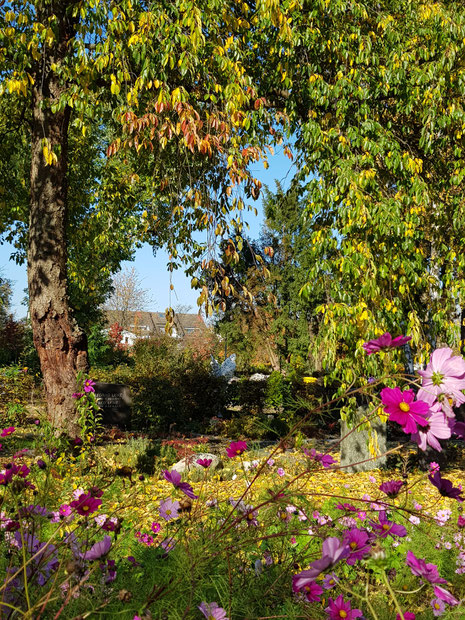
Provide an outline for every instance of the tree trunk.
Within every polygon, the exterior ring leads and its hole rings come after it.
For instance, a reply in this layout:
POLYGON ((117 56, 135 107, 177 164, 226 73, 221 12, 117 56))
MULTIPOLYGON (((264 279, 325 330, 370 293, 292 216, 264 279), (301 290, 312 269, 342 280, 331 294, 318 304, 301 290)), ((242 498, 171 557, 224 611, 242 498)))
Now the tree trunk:
POLYGON ((39 5, 38 13, 43 23, 53 11, 58 20, 57 39, 52 47, 45 48, 42 60, 35 66, 32 105, 31 166, 31 192, 28 249, 28 278, 30 313, 34 343, 39 356, 45 387, 49 419, 56 430, 74 436, 79 432, 75 401, 71 394, 76 391, 76 373, 87 369, 87 344, 86 337, 73 318, 67 295, 67 250, 66 243, 68 130, 71 110, 67 105, 64 110, 53 113, 50 106, 58 102, 64 88, 51 68, 52 63, 60 64, 68 52, 68 42, 74 35, 74 25, 66 9, 73 7, 71 2, 57 2, 52 5, 44 2, 39 5), (47 164, 44 154, 44 146, 56 154, 56 161, 47 164))

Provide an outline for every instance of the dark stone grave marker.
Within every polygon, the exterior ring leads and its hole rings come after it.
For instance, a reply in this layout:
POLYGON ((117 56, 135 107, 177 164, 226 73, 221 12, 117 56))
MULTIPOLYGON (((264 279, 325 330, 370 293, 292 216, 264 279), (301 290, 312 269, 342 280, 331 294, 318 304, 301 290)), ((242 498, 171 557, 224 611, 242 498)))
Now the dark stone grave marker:
POLYGON ((129 387, 122 384, 116 384, 96 382, 94 387, 97 403, 101 410, 103 424, 116 426, 126 428, 130 426, 131 410, 132 401, 129 387))

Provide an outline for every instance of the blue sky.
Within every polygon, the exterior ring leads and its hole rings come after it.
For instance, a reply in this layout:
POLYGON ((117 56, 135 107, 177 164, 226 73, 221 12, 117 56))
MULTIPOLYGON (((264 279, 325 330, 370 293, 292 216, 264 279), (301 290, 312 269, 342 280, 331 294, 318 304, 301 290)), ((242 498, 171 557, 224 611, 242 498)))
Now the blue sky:
MULTIPOLYGON (((189 280, 180 269, 172 274, 173 291, 170 290, 170 275, 167 269, 168 255, 164 250, 158 250, 155 257, 150 246, 146 244, 136 252, 134 261, 122 264, 124 266, 134 266, 142 281, 143 288, 147 289, 153 301, 151 311, 163 311, 170 306, 174 307, 178 305, 191 306, 193 311, 197 312, 197 301, 198 292, 191 289, 189 280)), ((11 281, 13 286, 13 292, 11 310, 18 319, 26 316, 26 308, 20 304, 24 296, 24 290, 27 286, 26 265, 17 265, 10 257, 14 250, 14 246, 4 242, 0 247, 0 272, 11 281)), ((283 154, 282 150, 277 150, 276 154, 268 157, 269 167, 266 171, 262 162, 257 163, 253 169, 253 175, 273 191, 275 187, 275 179, 279 179, 286 188, 294 175, 293 163, 283 154)), ((254 205, 259 211, 257 218, 249 212, 244 215, 244 219, 250 226, 247 236, 254 238, 258 237, 263 221, 261 197, 254 205)))

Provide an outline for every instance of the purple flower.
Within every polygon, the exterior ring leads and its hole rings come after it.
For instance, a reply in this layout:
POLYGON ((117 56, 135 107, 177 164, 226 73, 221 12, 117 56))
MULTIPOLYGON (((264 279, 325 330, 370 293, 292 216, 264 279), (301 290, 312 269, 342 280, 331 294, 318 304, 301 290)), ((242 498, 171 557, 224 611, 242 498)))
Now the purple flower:
POLYGON ((427 425, 420 428, 412 435, 412 440, 417 443, 421 450, 425 451, 428 445, 439 452, 443 450, 438 440, 439 439, 448 439, 451 435, 451 430, 448 423, 447 418, 442 411, 439 403, 437 403, 431 407, 430 412, 426 419, 427 421, 427 425))
POLYGON ((204 468, 208 468, 211 464, 212 463, 212 459, 199 459, 195 462, 199 465, 204 468))
POLYGON ((327 590, 331 589, 336 586, 339 580, 335 573, 331 573, 327 575, 326 575, 322 583, 324 589, 327 590))
POLYGON ((434 593, 437 598, 442 600, 447 604, 451 606, 459 605, 459 601, 454 597, 446 590, 440 586, 436 585, 434 587, 434 593))
POLYGON ((171 498, 160 502, 159 511, 159 516, 168 521, 177 518, 179 515, 180 503, 177 501, 172 501, 171 498))
POLYGON ((207 603, 203 602, 197 607, 208 620, 228 620, 226 615, 226 611, 222 608, 218 606, 216 602, 207 603))
POLYGON ((11 466, 6 465, 6 469, 0 472, 0 485, 6 486, 16 476, 20 477, 24 479, 27 477, 31 470, 25 465, 21 465, 11 464, 11 466))
POLYGON ((388 496, 388 497, 393 498, 397 497, 401 489, 404 484, 404 482, 400 480, 393 480, 382 483, 378 488, 388 496))
POLYGON ((95 391, 94 385, 95 387, 95 381, 94 381, 91 379, 86 379, 84 383, 84 392, 87 393, 94 393, 95 391))
MULTIPOLYGON (((416 617, 415 613, 411 612, 403 612, 404 618, 406 620, 415 620, 416 618, 416 617)), ((401 620, 401 618, 400 614, 397 614, 396 616, 396 620, 401 620)))
POLYGON ((328 599, 329 606, 325 610, 328 615, 330 620, 353 620, 362 617, 362 611, 358 609, 352 609, 350 601, 344 601, 343 597, 344 596, 340 595, 334 600, 331 598, 328 599))
POLYGON ((460 528, 464 528, 465 526, 465 516, 459 515, 458 517, 457 526, 460 528))
POLYGON ((464 501, 464 499, 461 495, 461 489, 454 487, 451 481, 442 478, 440 472, 436 471, 433 475, 429 475, 428 477, 430 481, 439 491, 441 495, 445 497, 449 497, 455 499, 460 502, 464 501))
POLYGON ((192 499, 196 499, 199 497, 194 494, 192 486, 186 482, 181 482, 181 474, 175 470, 169 471, 164 469, 164 477, 167 481, 172 483, 175 487, 182 491, 185 495, 192 499))
POLYGON ((242 441, 238 441, 236 442, 231 442, 229 446, 226 450, 228 457, 233 458, 242 454, 247 450, 247 446, 246 442, 242 441))
POLYGON ((335 566, 341 560, 345 558, 349 555, 350 550, 348 546, 335 537, 329 537, 323 542, 322 549, 322 557, 310 564, 310 568, 298 574, 293 576, 293 592, 300 592, 304 586, 315 580, 320 573, 335 566))
POLYGON ((308 457, 322 464, 324 468, 328 468, 332 465, 337 462, 333 457, 328 454, 318 453, 314 448, 309 451, 304 448, 303 451, 308 457))
POLYGON ((393 339, 392 338, 390 333, 386 331, 383 335, 376 339, 371 340, 363 344, 362 346, 366 353, 370 355, 381 350, 386 349, 398 347, 404 345, 411 340, 411 336, 399 336, 393 339))
POLYGON ((368 555, 370 551, 370 543, 371 539, 368 533, 364 530, 353 528, 345 532, 343 542, 350 548, 350 554, 347 558, 346 561, 348 565, 354 565, 355 563, 368 555))
POLYGON ((432 606, 434 616, 440 616, 444 613, 445 609, 445 602, 442 600, 438 598, 431 600, 431 608, 432 606))
POLYGON ((424 559, 417 558, 411 551, 407 551, 406 564, 410 567, 413 574, 423 578, 431 583, 447 583, 447 580, 441 578, 438 573, 438 569, 436 565, 430 563, 426 563, 424 559))
POLYGON ((385 538, 389 535, 393 537, 395 536, 404 537, 407 535, 407 529, 403 526, 387 520, 386 513, 385 511, 380 511, 378 516, 379 520, 379 524, 373 521, 370 521, 371 524, 381 538, 385 538))
POLYGON ((37 464, 38 467, 43 470, 46 469, 46 463, 42 459, 38 459, 36 464, 37 464))
POLYGON ((404 433, 413 433, 417 432, 417 423, 421 426, 426 426, 427 422, 425 418, 429 411, 429 407, 428 403, 418 400, 414 402, 415 396, 413 390, 405 390, 403 393, 398 386, 394 388, 384 388, 380 393, 385 412, 390 414, 389 420, 397 422, 401 425, 404 433))
POLYGON ((283 468, 278 468, 277 470, 277 474, 281 477, 285 476, 285 472, 283 468))
POLYGON ((81 399, 84 395, 84 393, 79 392, 75 392, 72 394, 72 398, 77 399, 81 399))
POLYGON ((166 537, 160 544, 163 550, 164 548, 165 553, 169 553, 172 549, 173 550, 177 543, 173 537, 166 537))
POLYGON ((462 438, 463 439, 465 439, 465 422, 461 422, 454 420, 453 422, 452 431, 454 434, 462 438))
POLYGON ((103 540, 96 543, 86 552, 79 554, 81 558, 88 561, 93 561, 99 559, 108 553, 111 547, 111 540, 110 536, 104 536, 103 540))

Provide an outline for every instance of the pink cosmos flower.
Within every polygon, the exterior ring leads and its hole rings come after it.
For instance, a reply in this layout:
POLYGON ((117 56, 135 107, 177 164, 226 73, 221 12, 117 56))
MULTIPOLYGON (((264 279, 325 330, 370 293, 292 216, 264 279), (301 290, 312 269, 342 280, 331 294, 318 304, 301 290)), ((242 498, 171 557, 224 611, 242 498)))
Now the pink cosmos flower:
POLYGON ((155 534, 159 532, 161 528, 161 526, 160 524, 156 522, 152 522, 151 527, 151 529, 155 534))
POLYGON ((228 620, 225 609, 220 607, 216 602, 209 603, 203 602, 197 607, 208 620, 228 620))
POLYGON ((242 454, 247 450, 247 443, 243 441, 239 441, 235 442, 231 442, 229 446, 226 450, 228 457, 233 458, 242 454))
POLYGON ((447 479, 443 479, 439 471, 436 471, 433 475, 429 475, 428 477, 431 483, 439 490, 440 494, 444 497, 449 497, 455 499, 460 502, 465 501, 461 494, 463 489, 456 487, 454 487, 452 482, 447 479))
POLYGON ((384 388, 381 392, 381 399, 384 406, 384 411, 389 414, 389 420, 397 422, 401 425, 404 433, 413 433, 417 432, 417 424, 425 427, 428 423, 425 418, 429 411, 429 404, 420 400, 414 401, 415 396, 413 390, 405 390, 403 393, 398 386, 394 388, 384 388))
POLYGON ((393 537, 395 536, 404 537, 407 535, 407 531, 405 527, 390 521, 387 519, 385 511, 380 511, 378 516, 379 520, 379 524, 371 520, 370 522, 374 529, 381 538, 385 538, 389 535, 393 537))
POLYGON ((362 611, 359 609, 352 609, 350 601, 344 601, 343 597, 344 596, 340 595, 334 600, 331 598, 328 599, 329 606, 325 610, 328 615, 330 620, 353 620, 362 616, 362 611))
POLYGON ((436 585, 434 587, 434 593, 437 598, 442 600, 447 604, 451 606, 459 605, 459 601, 454 597, 446 590, 440 586, 436 585))
POLYGON ((326 575, 322 583, 323 589, 327 590, 331 589, 336 586, 339 580, 335 573, 331 573, 327 575, 326 575))
POLYGON ((72 398, 77 399, 77 400, 83 397, 84 395, 84 393, 79 392, 75 392, 72 394, 72 398))
POLYGON ((105 536, 102 541, 96 543, 86 552, 80 554, 80 557, 85 560, 92 561, 99 559, 108 553, 111 547, 111 540, 110 536, 105 536))
MULTIPOLYGON (((415 620, 416 618, 416 617, 415 613, 411 612, 403 612, 404 618, 406 620, 415 620)), ((396 620, 401 620, 401 618, 400 614, 397 614, 396 616, 396 620)))
POLYGON ((320 573, 335 566, 341 560, 349 555, 350 549, 346 544, 341 542, 337 537, 329 537, 323 542, 322 549, 322 557, 310 564, 310 568, 299 573, 292 578, 293 583, 292 587, 294 592, 300 592, 304 586, 315 580, 320 573))
POLYGON ((86 379, 84 383, 84 392, 89 393, 95 392, 95 387, 94 389, 95 383, 96 382, 91 379, 86 379))
POLYGON ((401 480, 393 480, 382 483, 378 488, 388 496, 388 497, 392 498, 396 498, 404 484, 405 483, 401 480))
POLYGON ((457 526, 461 528, 464 528, 465 526, 465 516, 461 515, 458 516, 457 526))
POLYGON ((423 578, 431 583, 447 583, 447 580, 443 579, 439 576, 438 569, 436 565, 430 563, 426 563, 424 559, 417 558, 412 551, 407 551, 406 564, 410 567, 413 574, 419 576, 423 578))
POLYGON ((465 387, 465 362, 463 358, 459 356, 454 356, 452 349, 446 347, 437 349, 432 354, 429 363, 424 371, 417 371, 422 377, 422 387, 419 391, 418 398, 432 405, 440 394, 445 394, 451 397, 455 406, 459 405, 465 402, 465 397, 462 391, 465 387))
POLYGON ((411 340, 411 336, 399 336, 393 339, 392 338, 390 333, 386 331, 383 335, 376 339, 371 340, 363 344, 362 347, 368 355, 372 354, 381 350, 386 349, 398 347, 404 345, 411 340))
POLYGON ((93 497, 90 493, 86 494, 82 493, 75 501, 70 502, 70 506, 75 509, 78 514, 85 516, 94 512, 95 512, 102 503, 102 500, 93 497))
POLYGON ((323 592, 323 588, 315 582, 310 582, 302 588, 301 593, 304 594, 308 602, 317 602, 321 601, 320 596, 323 592))
POLYGON ((186 482, 181 482, 181 474, 173 469, 172 471, 164 470, 163 474, 165 479, 169 482, 171 482, 175 487, 180 489, 185 495, 192 499, 196 499, 199 497, 194 494, 192 486, 186 482))
POLYGON ((421 450, 426 451, 428 444, 432 448, 440 452, 443 451, 438 439, 447 439, 451 437, 451 430, 448 424, 446 417, 439 407, 441 406, 437 404, 430 408, 430 414, 426 417, 427 425, 417 429, 417 432, 413 433, 411 439, 417 443, 421 450))
POLYGON ((332 465, 337 462, 332 456, 328 454, 318 453, 314 448, 309 451, 303 447, 303 452, 310 458, 322 464, 324 468, 328 468, 332 465))
POLYGON ((167 521, 177 518, 179 515, 180 503, 177 501, 172 501, 171 498, 160 502, 159 511, 160 516, 167 521))
POLYGON ((346 560, 347 564, 353 566, 355 563, 368 555, 370 551, 370 544, 371 538, 366 531, 357 528, 353 528, 345 532, 343 542, 350 548, 350 554, 346 560))
POLYGON ((442 616, 445 610, 445 602, 442 600, 438 598, 431 600, 431 606, 433 610, 433 615, 436 616, 442 616))
POLYGON ((0 434, 1 437, 5 437, 12 434, 16 429, 14 428, 16 427, 9 427, 2 429, 2 430, 0 434))
POLYGON ((196 463, 199 465, 204 468, 208 468, 211 464, 212 463, 212 459, 197 459, 196 463))

